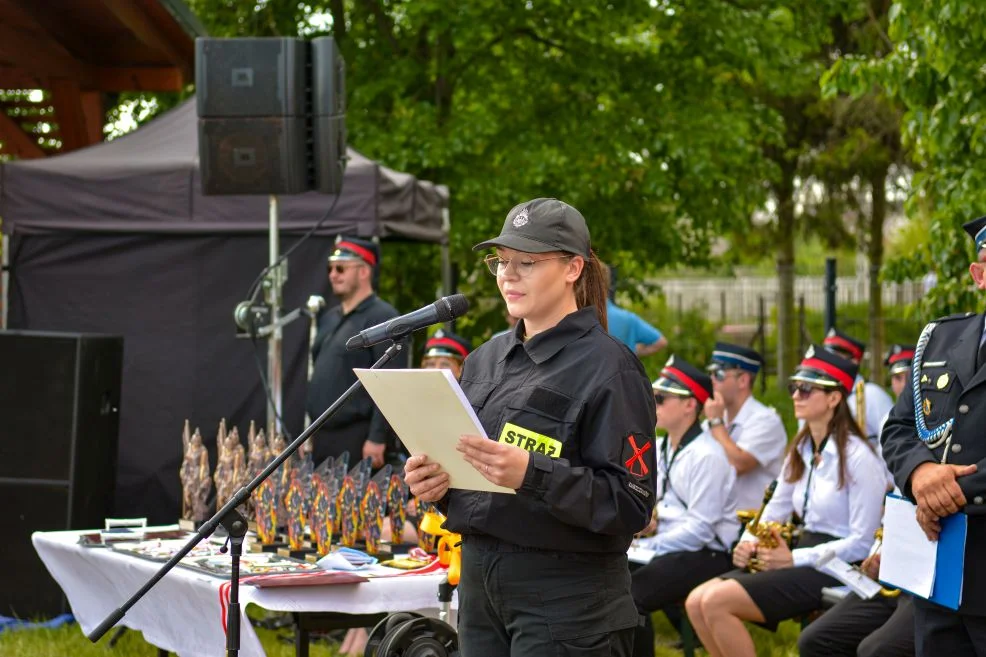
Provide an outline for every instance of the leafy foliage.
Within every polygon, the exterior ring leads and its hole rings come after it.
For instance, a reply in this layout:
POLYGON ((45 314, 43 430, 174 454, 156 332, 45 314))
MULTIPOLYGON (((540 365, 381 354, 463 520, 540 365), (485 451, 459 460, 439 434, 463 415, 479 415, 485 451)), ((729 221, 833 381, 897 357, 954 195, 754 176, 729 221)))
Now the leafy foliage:
POLYGON ((836 63, 831 73, 831 84, 858 97, 879 89, 903 106, 903 137, 918 170, 913 179, 914 192, 907 203, 908 214, 921 220, 931 219, 926 240, 912 252, 887 264, 884 275, 895 280, 920 277, 930 270, 937 274, 938 282, 923 301, 926 317, 979 308, 981 298, 975 293, 965 269, 974 256, 971 242, 961 230, 961 224, 982 214, 986 203, 986 169, 981 164, 986 153, 986 125, 983 120, 986 98, 983 91, 982 53, 986 47, 986 5, 968 0, 943 0, 929 4, 920 0, 898 0, 890 12, 889 35, 894 47, 884 58, 846 57, 836 63))

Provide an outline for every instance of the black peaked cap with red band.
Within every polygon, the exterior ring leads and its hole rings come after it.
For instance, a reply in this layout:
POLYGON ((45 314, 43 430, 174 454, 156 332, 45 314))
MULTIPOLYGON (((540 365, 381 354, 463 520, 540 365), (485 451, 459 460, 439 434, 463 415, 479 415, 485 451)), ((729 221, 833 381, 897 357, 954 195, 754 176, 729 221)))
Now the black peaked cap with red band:
POLYGON ((823 346, 830 351, 834 349, 849 355, 854 359, 858 361, 862 360, 865 350, 865 344, 834 328, 829 330, 823 342, 823 346))
POLYGON ((841 388, 847 395, 851 393, 858 370, 857 364, 817 345, 811 345, 808 349, 803 360, 790 378, 793 381, 804 382, 823 387, 836 389, 841 388))
POLYGON ((702 405, 713 395, 712 379, 708 374, 690 364, 682 359, 672 355, 663 368, 660 377, 653 382, 653 390, 683 397, 692 396, 702 405))
POLYGON ((884 363, 889 369, 890 376, 907 371, 911 366, 915 353, 915 345, 892 344, 889 350, 884 363))
POLYGON ((449 331, 439 330, 426 341, 424 358, 435 357, 449 357, 457 359, 461 361, 465 359, 472 350, 472 345, 471 341, 456 334, 449 331))
POLYGON ((328 259, 330 263, 353 261, 361 261, 372 267, 376 267, 380 260, 379 246, 370 240, 348 237, 339 237, 336 242, 332 253, 328 259))

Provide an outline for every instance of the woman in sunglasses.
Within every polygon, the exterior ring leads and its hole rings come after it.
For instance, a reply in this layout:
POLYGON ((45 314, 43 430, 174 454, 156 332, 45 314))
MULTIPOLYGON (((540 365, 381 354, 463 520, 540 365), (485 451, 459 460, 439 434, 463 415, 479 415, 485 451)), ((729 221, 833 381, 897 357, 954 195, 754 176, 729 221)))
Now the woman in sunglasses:
POLYGON ((632 599, 626 552, 634 535, 647 525, 654 503, 654 402, 650 383, 638 358, 605 331, 606 292, 600 262, 592 251, 585 219, 575 208, 555 199, 534 199, 510 210, 500 235, 475 247, 497 249, 486 261, 511 315, 520 319, 513 331, 483 344, 466 359, 460 383, 489 438, 462 436, 457 447, 462 455, 413 456, 406 465, 406 482, 422 502, 435 501, 448 512, 447 528, 463 536, 458 616, 461 653, 464 657, 498 657, 538 655, 630 656, 638 616, 632 599), (488 480, 511 491, 496 493, 449 489, 448 476, 440 469, 441 459, 463 458, 488 480))
POLYGON ((776 548, 758 547, 756 538, 745 533, 734 550, 733 563, 739 569, 697 587, 687 598, 686 609, 693 626, 711 656, 754 657, 754 644, 742 621, 752 621, 774 631, 780 622, 822 608, 822 588, 840 585, 837 580, 813 568, 819 557, 830 551, 846 562, 858 562, 866 557, 881 519, 885 484, 882 463, 866 441, 846 402, 856 375, 856 365, 820 347, 811 346, 789 384, 796 415, 804 424, 789 448, 776 490, 760 521, 786 523, 792 514, 801 520, 802 529, 798 545, 792 550, 775 529, 776 548), (745 571, 754 555, 762 572, 750 573, 745 571))

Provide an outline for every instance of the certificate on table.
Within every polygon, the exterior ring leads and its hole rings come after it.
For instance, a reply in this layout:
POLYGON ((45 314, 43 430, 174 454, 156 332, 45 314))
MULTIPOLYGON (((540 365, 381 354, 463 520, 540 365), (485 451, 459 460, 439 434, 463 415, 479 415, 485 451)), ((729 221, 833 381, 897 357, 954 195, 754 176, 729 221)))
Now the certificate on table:
POLYGON ((515 490, 493 484, 468 463, 455 448, 461 435, 487 436, 471 405, 451 371, 439 369, 354 369, 355 373, 383 415, 412 455, 427 454, 429 459, 440 464, 450 477, 450 487, 458 489, 515 494, 515 490))
POLYGON ((884 535, 879 579, 887 584, 952 609, 957 609, 961 605, 967 523, 967 516, 962 512, 940 519, 941 531, 938 541, 928 541, 916 519, 916 506, 908 500, 895 495, 887 495, 884 516, 884 535))

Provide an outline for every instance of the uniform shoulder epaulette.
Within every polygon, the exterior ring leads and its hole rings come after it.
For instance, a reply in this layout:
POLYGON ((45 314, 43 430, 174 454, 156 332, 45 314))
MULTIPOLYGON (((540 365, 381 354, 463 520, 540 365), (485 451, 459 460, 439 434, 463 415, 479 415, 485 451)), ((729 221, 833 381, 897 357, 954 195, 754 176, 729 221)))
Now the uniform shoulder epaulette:
POLYGON ((970 317, 974 316, 978 313, 970 312, 963 313, 958 313, 950 315, 935 319, 934 322, 937 323, 962 319, 966 319, 970 317))

